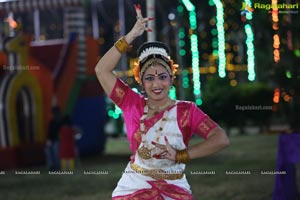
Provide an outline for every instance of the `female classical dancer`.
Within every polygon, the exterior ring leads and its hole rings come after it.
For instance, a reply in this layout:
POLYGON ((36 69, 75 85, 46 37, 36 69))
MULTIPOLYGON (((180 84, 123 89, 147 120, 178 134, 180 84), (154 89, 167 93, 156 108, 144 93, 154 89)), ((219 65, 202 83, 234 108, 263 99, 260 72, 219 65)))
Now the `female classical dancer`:
POLYGON ((224 131, 212 120, 192 102, 170 99, 168 95, 169 89, 173 82, 177 67, 169 57, 169 51, 166 45, 160 42, 148 42, 143 44, 138 51, 139 60, 134 70, 135 78, 137 82, 141 85, 146 95, 141 95, 135 92, 126 84, 115 75, 113 71, 121 57, 121 55, 131 49, 131 43, 146 31, 152 31, 147 26, 147 22, 154 18, 142 17, 140 5, 135 5, 137 16, 137 21, 129 33, 119 39, 114 45, 101 59, 95 67, 96 74, 105 92, 113 101, 117 105, 122 109, 127 131, 127 137, 130 143, 130 148, 133 154, 130 161, 127 166, 112 195, 112 200, 142 199, 146 200, 161 199, 173 199, 188 200, 193 199, 191 191, 184 172, 186 164, 192 159, 203 157, 214 153, 229 145, 229 140, 224 131), (195 145, 189 146, 189 141, 194 133, 204 138, 204 141, 195 145))

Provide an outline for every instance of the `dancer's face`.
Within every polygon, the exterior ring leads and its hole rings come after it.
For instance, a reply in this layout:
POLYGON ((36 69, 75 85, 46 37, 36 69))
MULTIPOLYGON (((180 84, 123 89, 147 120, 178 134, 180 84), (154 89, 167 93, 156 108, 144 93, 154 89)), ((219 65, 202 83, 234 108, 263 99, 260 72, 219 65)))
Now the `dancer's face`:
POLYGON ((151 100, 158 101, 162 101, 167 98, 168 98, 169 90, 172 83, 172 79, 168 72, 165 68, 158 64, 147 68, 143 76, 142 82, 146 93, 150 101, 151 100))

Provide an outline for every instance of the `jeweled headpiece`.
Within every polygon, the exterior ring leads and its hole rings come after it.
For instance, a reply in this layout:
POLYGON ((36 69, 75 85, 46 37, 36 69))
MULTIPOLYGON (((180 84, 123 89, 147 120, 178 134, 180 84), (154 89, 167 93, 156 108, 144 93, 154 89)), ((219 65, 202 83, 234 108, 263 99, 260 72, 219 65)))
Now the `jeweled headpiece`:
POLYGON ((142 44, 138 51, 139 58, 138 63, 135 63, 134 73, 135 79, 137 82, 141 84, 143 76, 147 68, 153 64, 159 64, 167 70, 170 75, 171 76, 175 76, 176 70, 177 72, 178 65, 173 63, 173 61, 169 56, 169 50, 167 46, 163 43, 159 42, 147 42, 143 44, 142 44))

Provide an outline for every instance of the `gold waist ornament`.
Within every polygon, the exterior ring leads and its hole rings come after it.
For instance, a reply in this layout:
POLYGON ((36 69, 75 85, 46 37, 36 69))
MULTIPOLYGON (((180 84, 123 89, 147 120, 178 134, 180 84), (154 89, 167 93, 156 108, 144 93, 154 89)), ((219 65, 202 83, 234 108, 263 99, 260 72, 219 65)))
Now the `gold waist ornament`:
POLYGON ((134 163, 131 163, 130 166, 135 172, 141 174, 145 176, 148 176, 156 180, 173 180, 180 179, 185 175, 181 172, 168 172, 161 169, 146 169, 141 167, 134 163))

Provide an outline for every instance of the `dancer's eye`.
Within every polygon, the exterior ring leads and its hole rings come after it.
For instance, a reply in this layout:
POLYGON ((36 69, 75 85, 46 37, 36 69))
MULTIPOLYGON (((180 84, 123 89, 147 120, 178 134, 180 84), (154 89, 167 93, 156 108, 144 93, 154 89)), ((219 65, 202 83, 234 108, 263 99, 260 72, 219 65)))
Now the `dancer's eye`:
POLYGON ((148 76, 144 78, 145 80, 149 81, 153 81, 154 79, 154 77, 150 76, 148 76))

